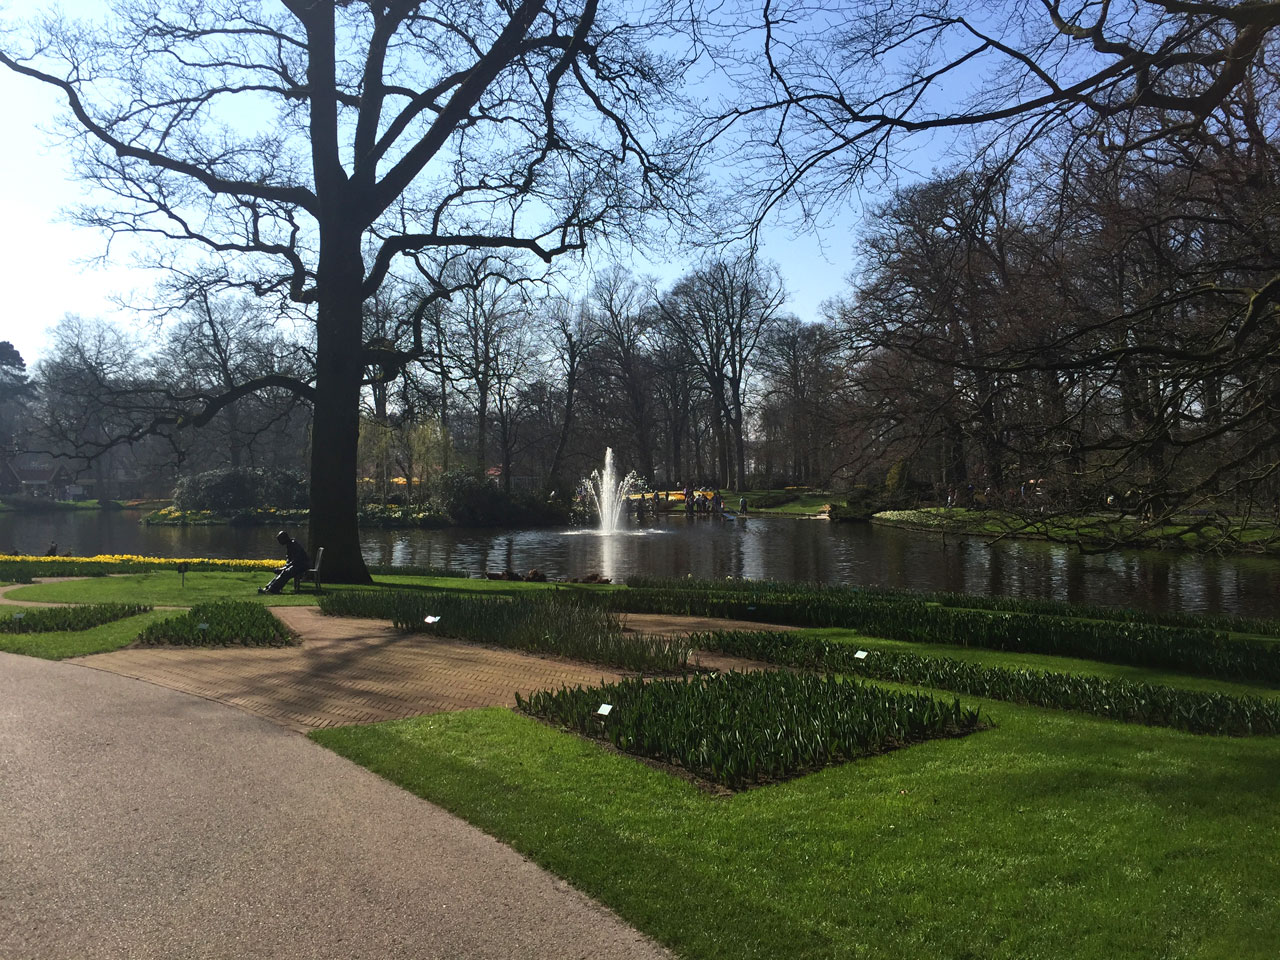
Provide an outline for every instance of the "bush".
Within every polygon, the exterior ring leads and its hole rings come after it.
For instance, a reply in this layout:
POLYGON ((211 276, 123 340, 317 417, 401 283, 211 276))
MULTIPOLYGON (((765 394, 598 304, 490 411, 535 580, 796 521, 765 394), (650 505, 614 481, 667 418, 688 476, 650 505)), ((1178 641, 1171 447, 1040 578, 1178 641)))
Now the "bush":
POLYGON ((365 617, 390 620, 399 630, 445 636, 537 653, 555 655, 627 669, 650 672, 673 672, 686 669, 691 648, 685 639, 624 635, 617 617, 599 605, 561 600, 551 595, 513 598, 464 596, 445 592, 376 590, 322 594, 319 603, 322 612, 329 615, 365 617), (438 622, 427 624, 426 617, 440 617, 438 622))
POLYGON ((627 680, 597 687, 538 692, 526 699, 517 695, 517 709, 589 736, 605 737, 619 750, 679 765, 701 777, 735 789, 790 778, 832 765, 929 739, 972 732, 983 725, 978 711, 963 709, 958 699, 949 704, 925 695, 891 692, 855 681, 778 671, 732 673, 662 681, 627 680), (602 719, 596 713, 601 703, 609 703, 613 709, 602 719))
POLYGON ((528 495, 509 495, 496 485, 466 470, 455 470, 441 475, 433 485, 432 504, 435 511, 446 516, 456 525, 468 527, 517 526, 538 526, 567 524, 569 520, 568 508, 562 503, 552 503, 528 495))
POLYGON ((174 504, 181 511, 207 510, 224 513, 269 505, 284 509, 301 509, 309 506, 308 483, 305 475, 298 471, 273 468, 228 468, 210 471, 181 478, 174 489, 174 504))
POLYGON ((138 636, 138 643, 145 645, 216 646, 267 646, 276 647, 296 644, 296 639, 266 608, 256 602, 223 600, 196 605, 186 614, 150 625, 138 636))
POLYGON ((152 607, 139 604, 105 603, 92 605, 68 607, 36 607, 14 610, 6 616, 0 616, 0 633, 36 633, 86 630, 150 611, 152 607))
POLYGON ((987 698, 1056 709, 1072 710, 1127 722, 1169 727, 1194 733, 1239 736, 1280 734, 1280 701, 1186 690, 1132 681, 1000 667, 988 667, 947 658, 886 651, 868 651, 865 658, 857 657, 858 649, 850 644, 774 632, 733 631, 691 635, 690 642, 700 648, 797 668, 836 672, 884 681, 931 687, 987 698))

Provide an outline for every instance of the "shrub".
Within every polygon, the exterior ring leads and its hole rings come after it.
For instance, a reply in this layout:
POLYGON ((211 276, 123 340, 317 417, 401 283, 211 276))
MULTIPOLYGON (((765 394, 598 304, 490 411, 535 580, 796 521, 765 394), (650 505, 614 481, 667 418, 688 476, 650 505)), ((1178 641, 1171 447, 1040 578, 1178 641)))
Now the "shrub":
POLYGON ((1121 721, 1169 727, 1199 734, 1236 735, 1274 735, 1280 733, 1280 701, 1188 690, 1124 680, 978 665, 947 658, 886 651, 869 651, 863 659, 851 644, 767 631, 727 631, 692 635, 689 639, 696 647, 797 668, 836 672, 885 681, 931 687, 998 700, 1088 713, 1121 721))
POLYGON ((185 614, 150 625, 138 636, 138 643, 145 645, 218 646, 287 646, 296 644, 295 638, 266 608, 255 602, 222 600, 196 605, 185 614))
POLYGON ((178 481, 174 491, 174 504, 181 511, 207 510, 222 513, 268 505, 289 510, 308 507, 308 482, 300 471, 271 468, 226 468, 183 477, 178 481))
POLYGON ((105 603, 70 607, 36 607, 16 609, 4 616, 0 616, 0 633, 35 633, 85 630, 150 611, 152 607, 139 604, 105 603))
POLYGON ((786 779, 849 760, 933 738, 971 732, 983 725, 978 711, 964 709, 957 699, 949 704, 922 694, 896 693, 851 680, 776 671, 733 673, 648 682, 634 678, 603 686, 539 692, 517 700, 517 709, 590 736, 606 737, 617 749, 681 766, 700 777, 734 788, 786 779), (602 719, 595 714, 601 703, 611 704, 612 710, 602 719))
POLYGON ((512 598, 463 596, 438 591, 377 591, 347 591, 322 595, 319 602, 321 611, 329 615, 366 617, 391 620, 399 630, 439 635, 538 653, 550 654, 627 669, 650 672, 673 672, 686 669, 691 648, 685 639, 624 635, 616 615, 599 605, 560 600, 552 595, 512 598), (427 624, 426 617, 440 617, 438 622, 427 624))
POLYGON ((569 521, 568 508, 562 503, 553 503, 525 495, 509 495, 493 483, 466 470, 455 470, 443 474, 434 482, 432 500, 435 511, 448 517, 456 525, 470 527, 546 525, 565 524, 569 521))

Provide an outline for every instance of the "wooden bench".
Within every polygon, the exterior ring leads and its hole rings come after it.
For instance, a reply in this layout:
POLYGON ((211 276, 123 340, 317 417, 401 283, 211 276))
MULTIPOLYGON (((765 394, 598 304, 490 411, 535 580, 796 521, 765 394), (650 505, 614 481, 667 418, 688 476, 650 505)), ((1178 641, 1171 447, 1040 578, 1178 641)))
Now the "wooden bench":
POLYGON ((325 547, 318 547, 313 567, 294 578, 294 592, 299 593, 302 581, 309 581, 314 585, 316 594, 322 592, 320 575, 325 547))

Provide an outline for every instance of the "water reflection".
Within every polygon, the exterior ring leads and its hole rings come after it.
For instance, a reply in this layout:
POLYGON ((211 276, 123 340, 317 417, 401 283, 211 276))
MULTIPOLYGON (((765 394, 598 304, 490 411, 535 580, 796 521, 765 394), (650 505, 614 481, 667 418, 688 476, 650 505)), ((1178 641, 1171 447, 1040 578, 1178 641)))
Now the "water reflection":
MULTIPOLYGON (((931 590, 1018 595, 1165 609, 1280 616, 1280 559, 1263 557, 1222 557, 1150 551, 1131 551, 1086 555, 1062 546, 1028 541, 985 541, 817 521, 756 517, 743 521, 674 516, 605 536, 596 531, 364 530, 360 538, 367 561, 382 564, 413 564, 462 569, 474 574, 509 569, 524 573, 536 567, 552 578, 597 574, 619 581, 636 574, 825 581, 931 590)), ((227 557, 278 557, 273 529, 226 527, 144 527, 135 513, 87 511, 37 515, 0 514, 0 548, 40 553, 55 539, 61 552, 227 557)))

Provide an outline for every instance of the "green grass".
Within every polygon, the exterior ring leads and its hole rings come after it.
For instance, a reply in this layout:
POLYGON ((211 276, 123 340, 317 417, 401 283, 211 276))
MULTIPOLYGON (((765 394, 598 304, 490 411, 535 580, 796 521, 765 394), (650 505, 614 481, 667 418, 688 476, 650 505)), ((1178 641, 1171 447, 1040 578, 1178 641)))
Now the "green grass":
MULTIPOLYGON (((162 606, 186 606, 217 599, 240 599, 257 601, 273 606, 315 605, 317 596, 308 589, 296 596, 288 586, 283 594, 262 597, 255 591, 271 579, 271 572, 195 571, 187 572, 185 587, 178 571, 165 571, 31 585, 18 588, 7 595, 13 599, 52 603, 136 602, 162 606)), ((620 587, 398 576, 377 576, 374 586, 432 589, 514 595, 551 589, 589 591, 616 589, 620 587)), ((323 585, 326 592, 360 589, 368 590, 369 586, 323 585)))
POLYGON ((977 737, 931 742, 729 798, 712 798, 682 780, 510 712, 496 709, 316 732, 312 738, 490 832, 601 901, 687 958, 753 957, 824 958, 1272 958, 1280 946, 1280 740, 1208 738, 978 700, 1000 726, 977 737))
POLYGON ((130 645, 146 627, 174 616, 173 611, 154 611, 82 631, 65 631, 31 634, 0 634, 0 651, 54 660, 116 650, 130 645))
MULTIPOLYGON (((1005 536, 1028 539, 1078 540, 1089 544, 1108 544, 1118 541, 1161 547, 1176 546, 1195 548, 1266 547, 1270 553, 1280 530, 1276 525, 1268 522, 1239 523, 1227 528, 1211 523, 1195 531, 1187 529, 1203 522, 1201 517, 1175 518, 1174 522, 1152 527, 1134 516, 1049 514, 1044 517, 1035 514, 1023 515, 998 509, 925 507, 912 510, 885 511, 872 516, 873 522, 888 526, 987 536, 1005 536)), ((1028 508, 1036 508, 1036 501, 1028 501, 1028 508)))
POLYGON ((944 644, 929 644, 890 640, 863 636, 855 631, 841 628, 815 628, 797 632, 805 635, 852 644, 870 650, 881 650, 927 656, 944 657, 985 666, 1069 673, 1173 686, 1199 691, 1224 693, 1237 696, 1280 697, 1280 688, 1222 680, 1137 666, 1108 664, 1090 660, 1053 655, 1001 651, 944 644))
MULTIPOLYGON (((823 512, 834 496, 826 491, 772 490, 750 491, 745 495, 748 501, 748 515, 809 516, 815 516, 823 512), (766 503, 774 501, 774 506, 753 506, 753 498, 762 498, 766 503), (790 498, 780 503, 775 502, 783 498, 790 498)), ((727 509, 737 512, 739 499, 744 495, 733 491, 722 491, 727 509)))

